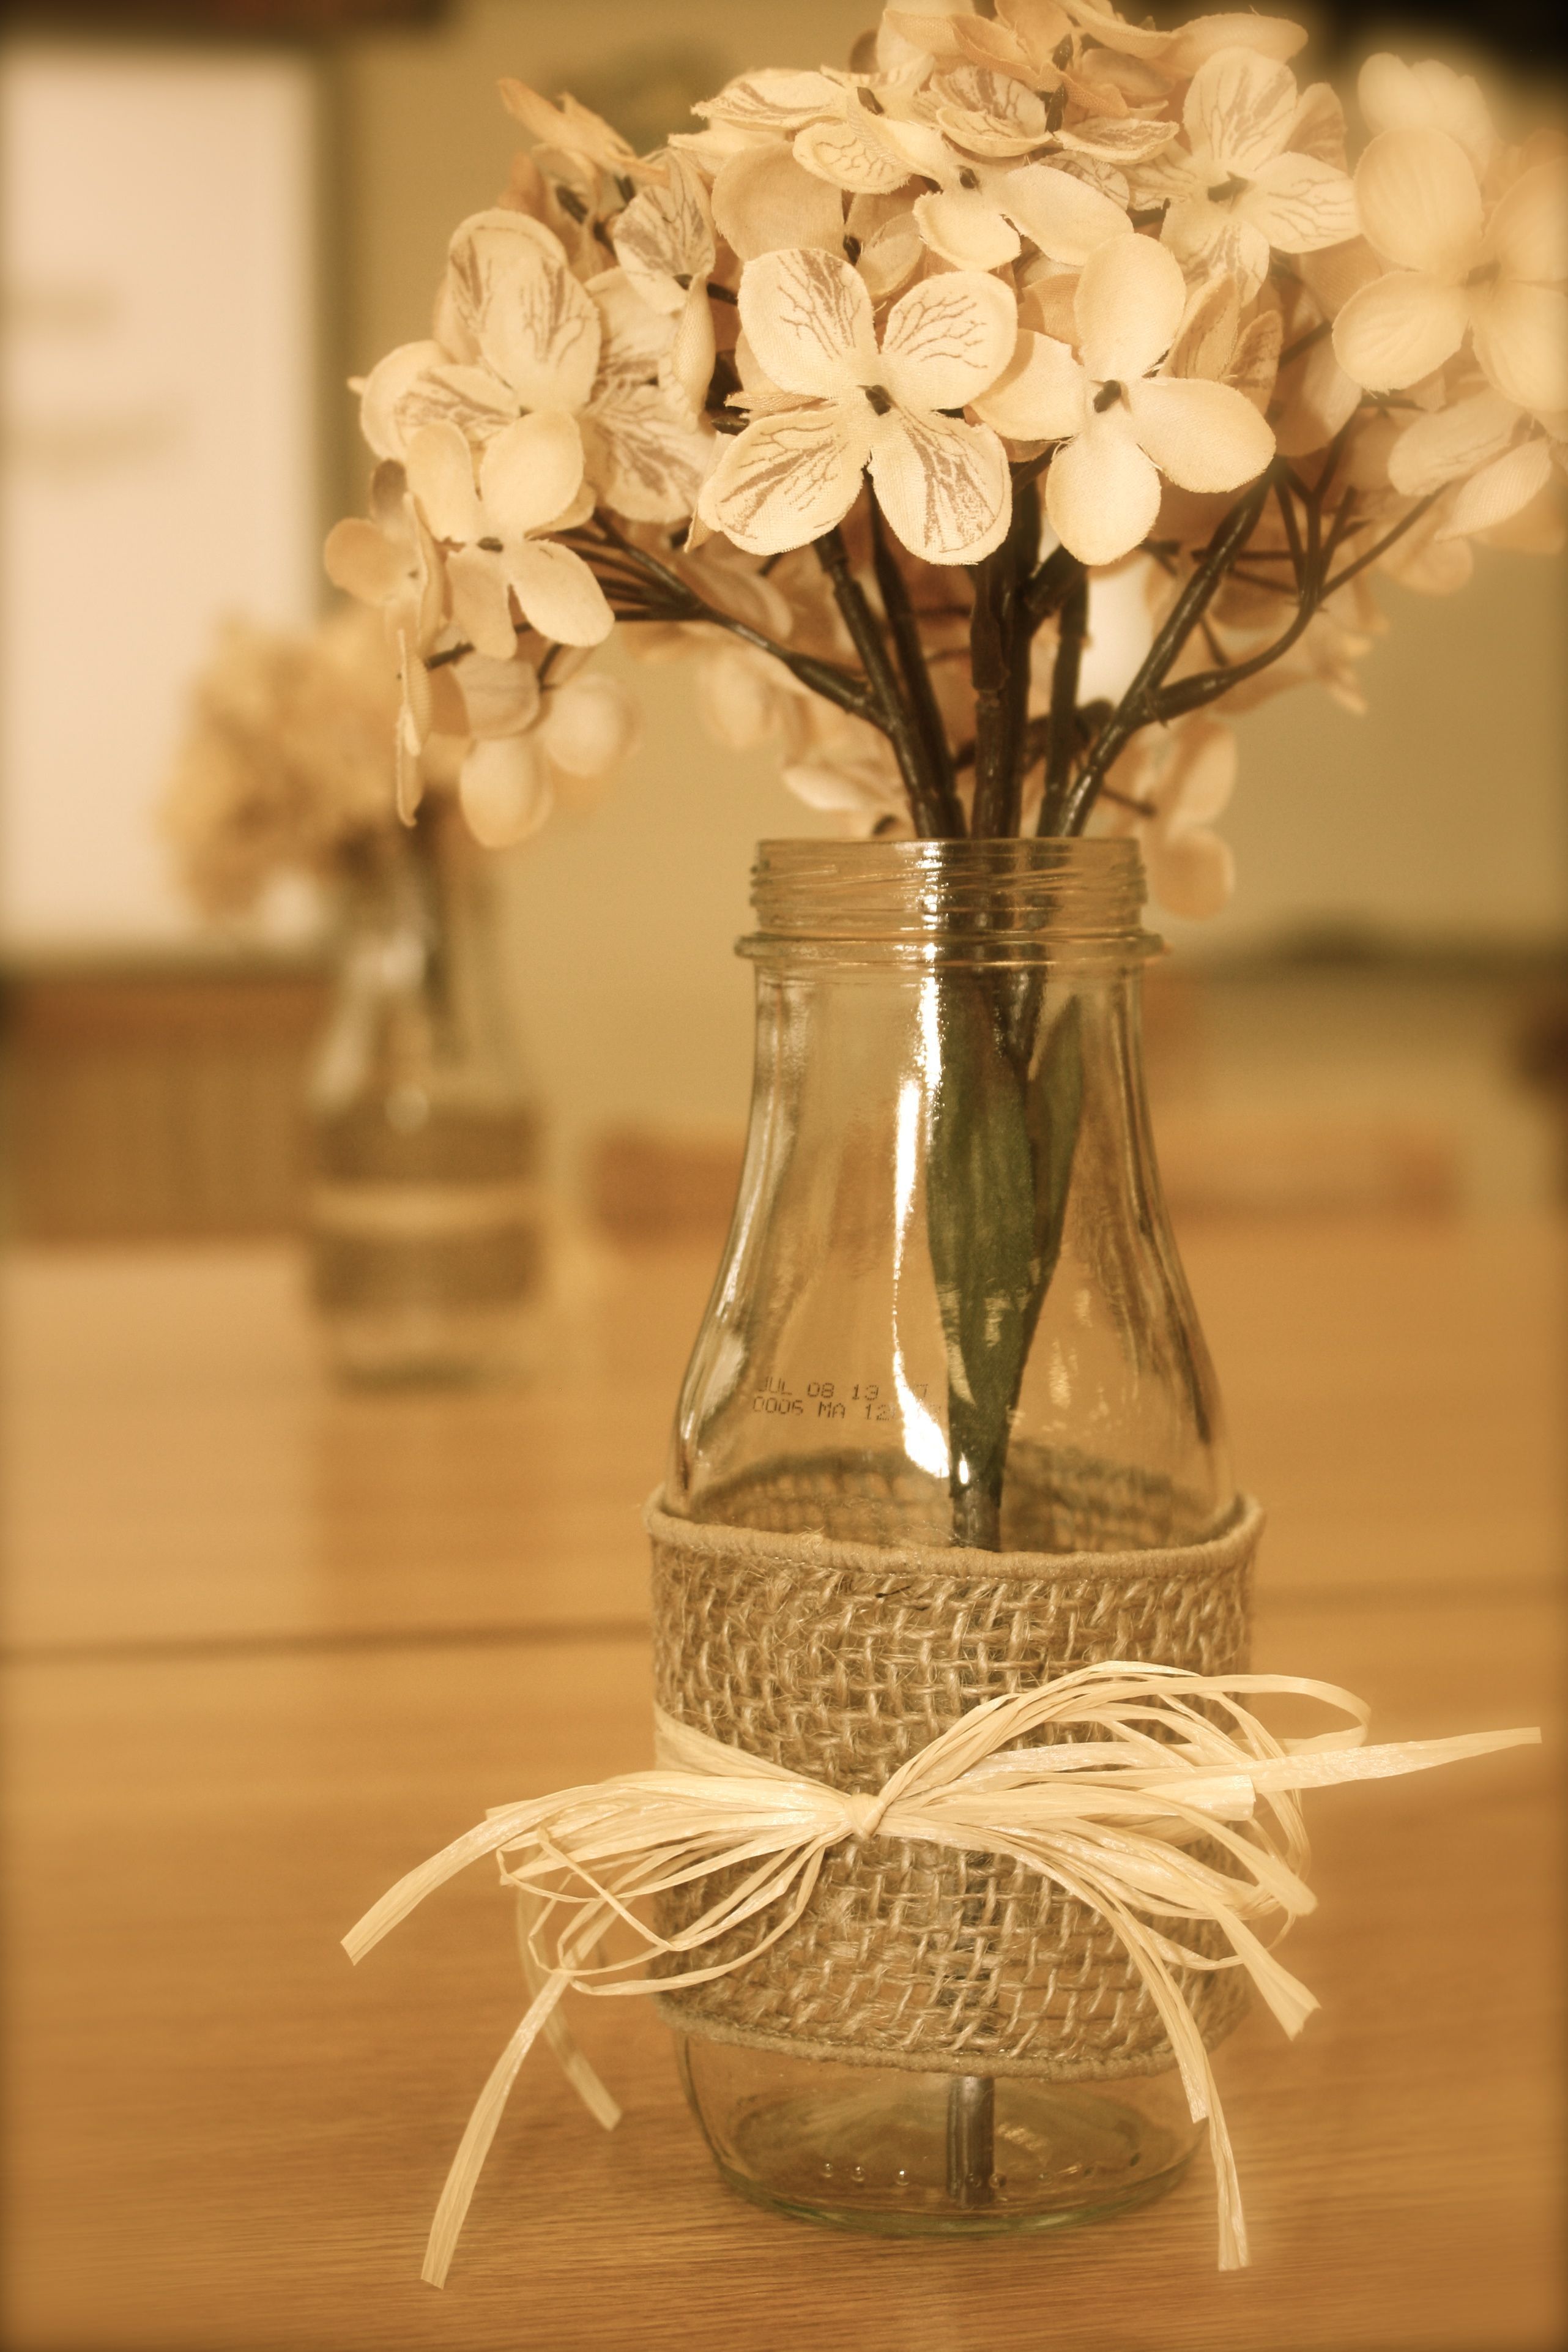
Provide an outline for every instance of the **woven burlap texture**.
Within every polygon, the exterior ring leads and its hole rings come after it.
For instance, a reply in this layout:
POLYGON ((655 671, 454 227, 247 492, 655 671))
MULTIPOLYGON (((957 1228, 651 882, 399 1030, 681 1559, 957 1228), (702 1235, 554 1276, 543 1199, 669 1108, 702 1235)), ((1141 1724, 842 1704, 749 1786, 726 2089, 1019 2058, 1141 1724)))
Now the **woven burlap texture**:
MULTIPOLYGON (((1003 1553, 829 1540, 818 1534, 675 1519, 655 1495, 645 1514, 653 1551, 655 1697, 664 1711, 717 1740, 845 1790, 875 1791, 894 1769, 977 1703, 1107 1658, 1164 1663, 1211 1674, 1248 1664, 1250 1573, 1262 1513, 1246 1500, 1211 1539, 1154 1550, 1003 1553)), ((1098 1915, 1012 1859, 874 1837, 832 1849, 802 1919, 765 1953, 718 1981, 659 1996, 668 2020, 684 2031, 792 2055, 936 2071, 1083 2080, 1166 2071, 1173 2058, 1156 2011, 1124 1946, 1098 1915)), ((1241 1971, 1183 1970, 1181 1989, 1210 2047, 1228 2032, 1246 2007, 1241 1971)), ((710 1877, 660 1898, 658 1927, 667 1936, 689 1925, 729 1881, 710 1877)), ((766 1912, 705 1951, 705 1961, 746 1952, 779 1915, 766 1912)), ((1210 1927, 1166 1922, 1191 1948, 1216 1958, 1227 1948, 1210 1927)))

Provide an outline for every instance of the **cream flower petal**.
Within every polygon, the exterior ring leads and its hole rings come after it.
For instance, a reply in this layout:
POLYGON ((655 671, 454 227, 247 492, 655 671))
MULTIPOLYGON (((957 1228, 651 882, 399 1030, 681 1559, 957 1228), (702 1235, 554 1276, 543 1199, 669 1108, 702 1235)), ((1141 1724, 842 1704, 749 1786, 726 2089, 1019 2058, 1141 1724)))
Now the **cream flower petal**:
POLYGON ((1301 96, 1285 143, 1287 152, 1325 162, 1343 173, 1346 161, 1346 122, 1343 103, 1331 83, 1313 83, 1301 96))
POLYGON ((408 442, 406 464, 408 485, 431 530, 437 539, 463 542, 477 539, 485 530, 480 499, 475 485, 473 457, 467 441, 453 424, 440 423, 422 426, 408 442))
POLYGON ((870 447, 870 408, 864 407, 865 425, 857 432, 846 414, 834 405, 760 418, 728 444, 702 489, 696 511, 710 529, 723 532, 746 551, 766 556, 806 545, 842 520, 857 496, 870 447))
POLYGON ((695 682, 696 699, 707 730, 727 748, 742 751, 758 748, 776 734, 780 719, 780 693, 770 674, 779 668, 770 658, 743 645, 719 646, 698 666, 695 682))
POLYGON ((1150 797, 1168 824, 1206 824, 1222 814, 1232 797, 1239 764, 1239 746, 1233 729, 1218 720, 1197 719, 1178 729, 1169 758, 1150 797))
POLYGON ((1239 339, 1223 380, 1242 394, 1260 414, 1266 414, 1270 404, 1279 371, 1279 359, 1283 338, 1281 315, 1277 310, 1264 310, 1254 315, 1239 339))
POLYGON ((715 436, 706 427, 695 428, 676 415, 655 385, 640 385, 618 391, 612 398, 597 403, 580 419, 589 473, 605 503, 630 520, 674 523, 691 514, 712 455, 715 436))
POLYGON ((467 546, 455 551, 447 561, 454 623, 462 636, 481 654, 501 662, 510 659, 516 653, 517 635, 500 558, 491 552, 467 546))
POLYGON ((1179 264, 1165 247, 1141 236, 1111 238, 1088 256, 1080 278, 1075 304, 1081 352, 1087 373, 1098 382, 1124 381, 1143 376, 1161 359, 1176 335, 1186 305, 1187 290, 1179 264))
POLYGON ((1213 276, 1228 274, 1235 277, 1242 299, 1249 300, 1264 281, 1270 267, 1270 250, 1268 236, 1244 215, 1241 202, 1218 205, 1201 195, 1170 205, 1162 226, 1162 241, 1177 257, 1188 283, 1196 285, 1213 276))
POLYGON ((1256 478, 1271 460, 1275 447, 1273 432, 1253 404, 1230 385, 1194 379, 1157 378, 1128 384, 1125 395, 1134 436, 1145 453, 1176 487, 1199 493, 1228 491, 1256 478))
POLYGON ((1152 894, 1168 912, 1190 919, 1208 919, 1221 911, 1234 892, 1235 859, 1228 843, 1203 826, 1162 835, 1156 829, 1145 842, 1144 855, 1152 894))
POLYGON ((1404 496, 1420 497, 1490 462, 1506 448, 1520 423, 1519 407, 1495 392, 1490 391, 1458 401, 1452 405, 1420 417, 1401 433, 1388 458, 1388 478, 1394 488, 1404 496))
POLYGON ((638 734, 638 716, 635 703, 624 687, 612 677, 593 676, 570 681, 551 696, 539 740, 551 762, 572 777, 590 779, 603 776, 632 752, 638 734))
POLYGON ((837 188, 802 169, 786 146, 748 149, 725 162, 714 181, 712 200, 716 226, 743 262, 765 254, 791 247, 814 247, 842 253, 843 200, 837 188))
POLYGON ((690 280, 708 274, 714 265, 716 252, 712 217, 706 188, 699 173, 685 158, 673 153, 666 156, 667 181, 643 188, 623 210, 612 233, 612 243, 623 269, 639 294, 655 310, 674 312, 682 308, 690 280))
POLYGON ((423 426, 438 423, 455 426, 476 451, 481 449, 494 434, 517 418, 518 408, 517 398, 500 378, 486 367, 452 362, 430 369, 411 381, 397 398, 395 405, 397 429, 405 446, 413 435, 423 426))
POLYGON ((402 458, 404 437, 399 413, 405 394, 427 371, 447 360, 449 355, 438 342, 424 341, 399 346, 382 359, 365 378, 361 397, 361 428, 366 441, 378 458, 402 458))
POLYGON ((1433 59, 1413 64, 1385 51, 1367 58, 1358 76, 1357 98, 1363 118, 1373 133, 1405 128, 1436 128, 1457 139, 1480 170, 1495 141, 1487 105, 1478 82, 1433 59))
POLYGON ((1369 143, 1358 165, 1354 184, 1364 234, 1378 251, 1397 267, 1442 276, 1462 270, 1479 245, 1482 222, 1481 199, 1473 167, 1463 149, 1444 132, 1427 128, 1383 132, 1369 143))
POLYGON ((924 264, 926 249, 911 210, 880 225, 866 240, 855 266, 876 301, 890 299, 904 289, 924 264))
POLYGON ((882 354, 885 380, 895 399, 909 408, 956 409, 978 397, 996 381, 1013 356, 1017 330, 1017 305, 1011 290, 998 278, 971 271, 952 271, 924 281, 904 295, 890 311, 883 331, 882 354))
POLYGON ((1542 283, 1568 278, 1568 165, 1560 160, 1542 163, 1521 173, 1499 202, 1488 228, 1485 243, 1508 277, 1542 283))
POLYGON ((482 739, 496 739, 523 731, 533 723, 540 707, 538 676, 532 664, 517 656, 503 661, 475 654, 454 666, 470 734, 482 739))
POLYGON ((758 361, 770 380, 789 393, 831 397, 850 383, 874 376, 877 360, 872 303, 867 289, 846 260, 810 247, 767 254, 745 267, 738 298, 741 327, 758 361))
POLYGON ((586 563, 575 553, 550 541, 524 541, 507 548, 505 559, 507 579, 527 622, 549 639, 570 646, 591 646, 602 643, 613 628, 613 615, 597 580, 586 563))
POLYGON ((1060 148, 1106 162, 1129 166, 1143 163, 1169 146, 1177 135, 1177 126, 1173 122, 1151 120, 1144 116, 1113 117, 1091 117, 1062 127, 1054 134, 1060 148))
POLYGON ((1218 167, 1217 177, 1237 175, 1250 178, 1283 148, 1298 100, 1296 79, 1286 65, 1239 47, 1224 48, 1208 57, 1195 73, 1184 103, 1183 121, 1195 152, 1207 152, 1218 167))
POLYGON ((1361 401, 1361 385, 1341 367, 1332 343, 1315 343, 1278 377, 1284 406, 1274 428, 1274 439, 1282 457, 1306 457, 1313 449, 1325 449, 1341 426, 1354 415, 1361 401))
POLYGON ((1022 441, 1066 439, 1082 429, 1089 413, 1089 379, 1066 345, 1029 330, 1019 331, 1013 359, 994 385, 972 404, 982 420, 1009 439, 1022 441))
POLYGON ((506 538, 520 537, 557 520, 575 499, 583 477, 583 456, 580 434, 575 419, 559 412, 539 411, 509 426, 491 442, 482 461, 480 481, 486 515, 493 529, 506 538))
POLYGON ((1227 274, 1207 280, 1194 290, 1166 362, 1166 373, 1175 376, 1220 380, 1235 352, 1239 336, 1239 299, 1236 282, 1227 274))
POLYGON ((459 779, 459 800, 467 825, 482 846, 495 848, 509 846, 540 829, 551 812, 553 794, 533 737, 526 734, 475 743, 465 759, 459 779))
POLYGON ((1001 267, 1017 258, 1022 248, 1019 234, 988 195, 980 191, 958 189, 944 193, 929 193, 917 199, 913 209, 913 218, 925 245, 957 268, 985 271, 1001 267))
POLYGON ((794 158, 806 171, 839 188, 859 194, 886 194, 906 184, 911 176, 910 166, 894 146, 854 121, 841 120, 811 125, 797 133, 791 147, 794 158))
POLYGON ((1009 215, 1049 258, 1072 266, 1078 266, 1108 239, 1131 236, 1133 226, 1124 210, 1106 195, 1069 173, 1039 163, 1008 173, 997 194, 1009 215))
POLYGON ((709 121, 729 123, 749 131, 794 131, 821 116, 835 113, 841 101, 841 87, 824 72, 767 68, 731 80, 715 99, 694 106, 693 112, 709 121))
POLYGON ((870 461, 871 475, 877 499, 893 530, 912 552, 933 564, 973 563, 994 551, 1006 535, 1011 514, 1010 471, 1005 447, 991 430, 932 415, 915 417, 896 410, 876 422, 870 461))
MULTIPOLYGON (((492 268, 476 331, 483 355, 526 407, 580 408, 589 398, 599 366, 602 326, 592 299, 572 275, 562 255, 538 244, 521 240, 492 268)), ((507 215, 523 223, 525 215, 507 215)))
MULTIPOLYGON (((1288 19, 1247 14, 1219 14, 1197 17, 1163 37, 1162 65, 1179 75, 1192 76, 1207 59, 1221 50, 1239 47, 1269 58, 1285 60, 1298 53, 1309 37, 1304 28, 1288 19)), ((1075 5, 1074 15, 1087 26, 1088 13, 1075 5)))
POLYGON ((1460 288, 1428 276, 1400 269, 1360 289, 1343 306, 1333 325, 1333 346, 1340 365, 1354 381, 1372 391, 1396 389, 1416 383, 1453 356, 1463 341, 1469 316, 1467 299, 1460 288))
POLYGON ((1519 515, 1545 487, 1552 476, 1551 449, 1545 439, 1538 438, 1524 443, 1482 468, 1459 488, 1438 536, 1439 541, 1496 528, 1519 515))
POLYGON ((1471 298, 1471 320, 1476 356, 1490 383, 1508 398, 1536 414, 1547 415, 1568 405, 1568 295, 1554 289, 1505 280, 1494 286, 1477 289, 1471 298))
POLYGON ((333 584, 369 604, 386 604, 406 585, 408 557, 375 523, 356 516, 339 521, 329 533, 323 554, 325 569, 333 584))
POLYGON ((1157 519, 1161 497, 1159 473, 1134 440, 1124 410, 1094 416, 1083 433, 1057 451, 1046 474, 1047 517, 1061 542, 1084 563, 1094 566, 1113 563, 1144 541, 1157 519))
POLYGON ((659 364, 659 390, 685 425, 695 428, 704 412, 716 359, 716 345, 712 305, 704 288, 694 286, 678 320, 675 337, 659 364))
POLYGON ((1330 164, 1301 154, 1285 153, 1264 164, 1254 176, 1251 186, 1238 201, 1238 214, 1261 231, 1272 247, 1292 255, 1346 242, 1359 233, 1360 222, 1354 184, 1345 173, 1330 164))

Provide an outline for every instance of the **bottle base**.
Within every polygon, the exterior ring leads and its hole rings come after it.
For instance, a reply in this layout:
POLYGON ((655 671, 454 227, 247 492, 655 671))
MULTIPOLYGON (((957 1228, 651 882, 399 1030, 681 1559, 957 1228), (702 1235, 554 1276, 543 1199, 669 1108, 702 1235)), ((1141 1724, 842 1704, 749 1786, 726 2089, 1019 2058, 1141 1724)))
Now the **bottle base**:
POLYGON ((974 2237, 1042 2231, 1104 2219, 1154 2201, 1179 2184, 1200 2137, 1175 2074, 1079 2084, 1010 2076, 992 2080, 784 2057, 690 2036, 677 2036, 682 2081, 725 2181, 754 2204, 822 2226, 882 2235, 974 2237))

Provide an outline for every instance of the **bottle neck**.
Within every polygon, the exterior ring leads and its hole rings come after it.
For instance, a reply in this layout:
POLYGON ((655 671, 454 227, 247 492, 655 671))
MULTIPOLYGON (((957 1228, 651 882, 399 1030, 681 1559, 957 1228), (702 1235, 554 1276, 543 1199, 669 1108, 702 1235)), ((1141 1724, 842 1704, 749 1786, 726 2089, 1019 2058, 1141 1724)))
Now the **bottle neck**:
POLYGON ((891 971, 951 967, 1082 974, 1086 979, 1135 972, 1161 943, 1140 926, 1145 884, 1136 845, 1127 839, 869 842, 771 841, 761 845, 752 879, 758 929, 740 943, 740 952, 777 972, 885 968, 891 971))

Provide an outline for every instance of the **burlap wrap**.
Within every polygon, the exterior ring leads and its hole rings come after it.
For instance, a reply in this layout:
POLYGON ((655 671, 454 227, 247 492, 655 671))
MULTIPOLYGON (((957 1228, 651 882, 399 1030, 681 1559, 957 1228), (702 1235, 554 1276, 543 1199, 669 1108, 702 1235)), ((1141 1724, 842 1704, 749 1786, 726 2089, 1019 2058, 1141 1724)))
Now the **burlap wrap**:
MULTIPOLYGON (((656 1496, 645 1514, 653 1549, 655 1696, 666 1712, 716 1739, 846 1790, 869 1791, 974 1705, 1098 1660, 1168 1663, 1207 1674, 1246 1669, 1250 1578, 1262 1514, 1249 1501, 1211 1538, 1164 1549, 983 1551, 909 1544, 893 1548, 789 1531, 790 1491, 781 1480, 734 1515, 773 1525, 722 1526, 670 1517, 656 1496)), ((765 1954, 718 1981, 658 1996, 671 2022, 688 2032, 795 2055, 915 2069, 1080 2080, 1165 2071, 1173 2059, 1155 2010, 1122 1945, 1097 1915, 1012 1860, 877 1838, 831 1850, 805 1916, 765 1954)), ((1159 1501, 1149 1481, 1058 1461, 1051 1487, 1056 1502, 1020 1516, 1136 1546, 1159 1501)), ((1182 1972, 1181 1990, 1210 2047, 1229 2031, 1245 2009, 1245 1977, 1232 1969, 1182 1972)), ((713 1878, 659 1898, 658 1927, 670 1935, 690 1922, 720 1891, 713 1878)), ((1176 1929, 1192 1948, 1215 1958, 1227 1948, 1215 1931, 1183 1921, 1176 1929)), ((705 1951, 704 1960, 730 1959, 756 1941, 757 1921, 705 1951)))

